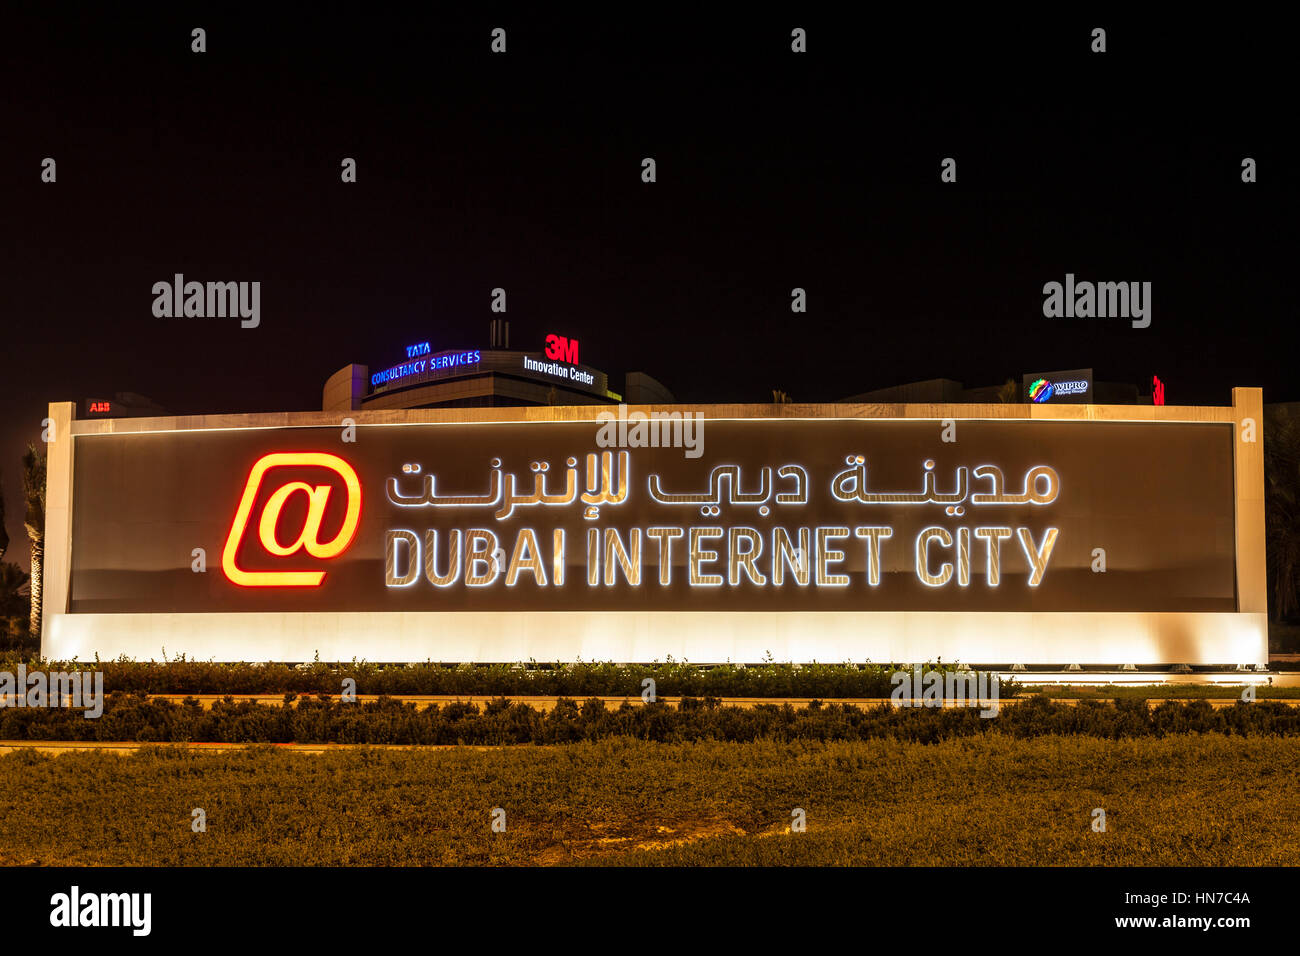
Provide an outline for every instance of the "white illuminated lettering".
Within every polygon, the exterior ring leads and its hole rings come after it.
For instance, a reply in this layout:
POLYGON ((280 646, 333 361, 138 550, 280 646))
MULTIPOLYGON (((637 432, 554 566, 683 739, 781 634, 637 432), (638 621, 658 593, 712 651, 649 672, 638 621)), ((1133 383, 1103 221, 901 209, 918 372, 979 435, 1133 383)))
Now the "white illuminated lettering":
POLYGON ((557 528, 553 532, 552 574, 554 585, 561 588, 564 584, 566 564, 565 545, 565 530, 557 528))
POLYGON ((547 586, 547 580, 539 546, 534 531, 525 527, 519 532, 509 565, 506 578, 506 586, 514 587, 521 571, 531 571, 537 584, 541 586, 547 586))
POLYGON ((951 547, 953 538, 947 530, 939 527, 932 527, 921 531, 916 540, 916 572, 919 579, 929 587, 940 587, 947 583, 953 575, 953 565, 947 562, 943 563, 939 575, 931 574, 929 570, 927 548, 931 539, 938 539, 943 547, 951 547))
POLYGON ((589 587, 600 586, 600 540, 599 529, 589 527, 587 535, 587 582, 589 587))
POLYGON ((494 555, 499 547, 497 535, 493 531, 485 529, 470 529, 466 536, 466 552, 465 583, 466 587, 481 587, 493 584, 503 570, 494 555), (480 565, 486 568, 482 571, 477 570, 480 565))
POLYGON ((629 546, 625 548, 617 530, 613 528, 607 528, 605 532, 605 586, 613 586, 615 582, 615 564, 620 568, 627 583, 632 586, 639 586, 641 575, 641 530, 634 527, 629 533, 629 546))
POLYGON ((867 540, 867 575, 869 586, 879 586, 881 579, 881 541, 892 537, 893 531, 890 527, 857 527, 854 532, 855 536, 867 540))
POLYGON ((798 543, 797 547, 785 528, 777 527, 773 529, 772 568, 772 582, 774 586, 783 586, 784 576, 787 567, 793 572, 796 583, 806 587, 810 582, 810 528, 798 528, 798 543))
POLYGON ((968 586, 970 582, 970 547, 971 533, 968 527, 957 528, 958 553, 957 572, 958 585, 962 587, 968 586))
POLYGON ((724 579, 720 574, 703 574, 700 567, 704 562, 717 560, 720 554, 716 551, 703 547, 701 543, 704 539, 720 538, 724 536, 723 528, 707 527, 705 528, 691 528, 688 535, 689 555, 689 583, 693 586, 721 586, 724 579))
POLYGON ((438 587, 449 587, 459 579, 461 571, 461 533, 459 529, 454 529, 448 533, 450 542, 448 550, 447 571, 441 575, 437 570, 437 551, 438 531, 430 529, 425 532, 425 550, 424 563, 425 575, 431 584, 438 587))
POLYGON ((728 575, 729 585, 734 586, 739 583, 742 570, 752 583, 759 585, 766 585, 766 579, 756 566, 756 560, 762 553, 763 539, 757 530, 750 528, 732 528, 729 532, 728 575), (748 542, 748 547, 741 549, 741 542, 748 542))
POLYGON ((679 527, 653 527, 647 530, 647 536, 657 539, 659 547, 659 584, 664 587, 671 584, 672 565, 671 554, 671 548, 673 540, 684 536, 684 530, 679 527))
POLYGON ((830 563, 843 561, 846 554, 842 551, 828 548, 828 544, 832 538, 844 538, 849 536, 850 530, 846 527, 823 527, 816 530, 817 545, 816 582, 818 586, 848 586, 849 576, 841 574, 831 574, 829 570, 830 563))
POLYGON ((1058 534, 1058 528, 1048 528, 1045 533, 1042 546, 1034 546, 1031 530, 1027 528, 1018 528, 1018 534, 1019 540, 1032 568, 1028 584, 1032 587, 1038 586, 1042 580, 1058 534))
POLYGON ((988 585, 996 587, 1000 582, 1000 553, 1001 539, 1013 537, 1013 530, 1008 527, 978 527, 973 531, 976 538, 985 539, 987 551, 986 578, 988 585))
POLYGON ((420 572, 420 540, 414 532, 407 530, 391 530, 386 532, 385 551, 385 584, 389 587, 408 587, 416 581, 420 572), (407 570, 401 574, 397 572, 399 550, 405 550, 407 570), (404 542, 405 548, 398 548, 404 542))

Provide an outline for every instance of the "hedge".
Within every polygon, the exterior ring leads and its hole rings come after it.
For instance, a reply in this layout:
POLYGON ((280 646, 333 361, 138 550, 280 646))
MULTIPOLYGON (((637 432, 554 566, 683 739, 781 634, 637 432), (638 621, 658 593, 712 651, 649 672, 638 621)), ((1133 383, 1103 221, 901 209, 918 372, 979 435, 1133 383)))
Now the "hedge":
MULTIPOLYGON (((48 671, 94 670, 104 673, 104 690, 158 694, 340 694, 344 678, 354 678, 358 695, 564 696, 584 699, 593 696, 641 696, 644 679, 654 679, 657 696, 729 697, 888 698, 893 690, 890 678, 899 668, 893 665, 808 664, 771 663, 747 666, 727 664, 707 668, 682 662, 643 664, 587 663, 565 664, 444 664, 431 662, 409 665, 385 665, 362 662, 331 664, 316 662, 308 665, 200 662, 182 658, 163 662, 121 660, 85 662, 27 662, 27 668, 48 671)), ((1015 682, 1001 682, 1000 695, 1009 698, 1017 693, 1015 682)), ((0 670, 15 671, 18 661, 0 659, 0 670)), ((953 664, 924 664, 924 669, 953 670, 953 664)))
POLYGON ((321 743, 451 745, 561 744, 621 737, 656 741, 857 740, 885 738, 928 744, 950 739, 998 734, 1020 739, 1051 735, 1087 735, 1110 739, 1208 733, 1250 736, 1300 734, 1300 709, 1265 700, 1216 710, 1206 701, 1164 702, 1149 709, 1145 701, 1081 702, 1073 707, 1038 696, 1001 710, 999 716, 983 718, 976 708, 903 708, 814 703, 797 709, 789 705, 723 706, 718 700, 686 698, 676 707, 663 703, 611 708, 595 697, 581 703, 565 698, 549 712, 500 697, 484 706, 463 702, 417 709, 415 705, 385 698, 364 704, 288 696, 283 706, 224 698, 205 711, 192 697, 181 703, 118 692, 107 697, 102 717, 87 720, 80 711, 60 708, 0 708, 0 740, 321 743))

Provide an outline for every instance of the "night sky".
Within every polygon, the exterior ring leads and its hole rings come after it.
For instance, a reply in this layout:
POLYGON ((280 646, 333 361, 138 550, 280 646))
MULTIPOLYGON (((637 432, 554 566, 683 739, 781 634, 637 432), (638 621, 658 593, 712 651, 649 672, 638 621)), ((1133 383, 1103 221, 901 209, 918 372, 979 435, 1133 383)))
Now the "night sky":
POLYGON ((777 387, 797 401, 824 401, 921 378, 950 377, 978 387, 1034 371, 1094 367, 1098 379, 1148 385, 1159 373, 1171 404, 1228 404, 1232 385, 1264 386, 1266 402, 1298 400, 1289 330, 1296 319, 1296 156, 1292 35, 1253 10, 1158 26, 1094 10, 1071 17, 948 16, 927 6, 915 20, 852 19, 794 4, 715 16, 651 6, 608 7, 603 14, 365 12, 371 7, 304 7, 292 15, 176 5, 154 15, 118 5, 83 13, 34 7, 5 16, 0 64, 4 385, 0 392, 0 458, 12 559, 26 565, 19 456, 52 402, 142 392, 175 414, 319 409, 324 379, 351 361, 382 368, 401 359, 405 343, 428 340, 436 350, 486 347, 491 289, 506 288, 513 349, 540 349, 548 331, 580 339, 582 362, 609 372, 616 391, 630 369, 655 375, 684 402, 766 402, 777 387), (1042 285, 1071 273, 1092 281, 1151 281, 1152 326, 1134 330, 1125 319, 1044 319, 1042 285), (261 281, 261 327, 242 330, 237 319, 154 318, 152 285, 179 272, 196 281, 261 281), (791 314, 791 288, 807 289, 808 314, 791 314), (940 160, 957 159, 957 183, 940 183, 940 160), (357 159, 358 183, 340 182, 342 158, 357 159), (1240 182, 1244 156, 1257 160, 1259 183, 1240 182), (808 53, 791 53, 792 28, 807 29, 808 53), (1095 26, 1107 28, 1107 53, 1089 52, 1095 26), (507 53, 490 52, 491 29, 507 30, 507 53), (193 27, 207 29, 207 53, 191 53, 193 27), (43 158, 57 160, 57 183, 40 182, 43 158), (658 182, 641 182, 642 158, 656 159, 658 182))

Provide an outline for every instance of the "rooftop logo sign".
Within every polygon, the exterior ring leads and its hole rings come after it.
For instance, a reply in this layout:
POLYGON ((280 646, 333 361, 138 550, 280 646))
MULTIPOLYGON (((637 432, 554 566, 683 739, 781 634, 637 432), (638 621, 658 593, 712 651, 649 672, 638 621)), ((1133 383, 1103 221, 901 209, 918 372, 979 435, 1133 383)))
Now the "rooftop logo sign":
POLYGON ((569 380, 577 384, 591 386, 594 382, 594 375, 574 365, 557 362, 543 362, 524 355, 522 365, 524 371, 537 372, 569 380))
POLYGON ((545 356, 550 359, 574 364, 580 364, 579 355, 579 341, 554 334, 547 334, 545 341, 545 356))
MULTIPOLYGON (((445 369, 476 365, 481 361, 481 354, 479 350, 469 351, 447 351, 398 365, 371 375, 370 384, 375 387, 400 379, 445 369)), ((407 347, 408 355, 417 354, 427 354, 427 352, 412 352, 421 348, 428 349, 428 342, 420 345, 407 347)))
POLYGON ((1022 384, 1024 401, 1038 404, 1049 403, 1088 403, 1092 401, 1093 374, 1091 369, 1078 369, 1058 372, 1034 373, 1023 376, 1022 384))

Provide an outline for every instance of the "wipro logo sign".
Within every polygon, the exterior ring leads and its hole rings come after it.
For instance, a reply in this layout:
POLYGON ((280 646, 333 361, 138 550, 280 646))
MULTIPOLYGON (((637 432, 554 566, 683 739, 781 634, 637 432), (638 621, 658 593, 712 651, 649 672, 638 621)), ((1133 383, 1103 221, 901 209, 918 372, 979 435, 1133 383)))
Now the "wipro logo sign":
POLYGON ((1044 378, 1039 378, 1032 382, 1029 389, 1029 399, 1035 403, 1043 403, 1051 400, 1054 396, 1059 397, 1086 394, 1088 390, 1088 382, 1084 380, 1065 381, 1054 383, 1044 378))
POLYGON ((1032 402, 1039 403, 1045 402, 1050 399, 1054 392, 1054 386, 1046 379, 1041 378, 1035 380, 1031 385, 1029 391, 1029 396, 1032 402))
POLYGON ((222 554, 222 569, 229 581, 245 587, 287 586, 316 587, 325 579, 325 570, 301 568, 301 559, 289 562, 304 550, 310 558, 326 560, 338 557, 349 547, 358 529, 361 507, 361 486, 354 468, 337 455, 318 452, 286 452, 263 455, 251 468, 222 554), (270 564, 293 564, 297 567, 254 570, 239 567, 237 558, 252 528, 270 564), (338 491, 346 496, 340 528, 327 540, 321 540, 331 498, 338 491), (288 467, 298 475, 320 475, 310 480, 285 480, 276 485, 277 468, 281 476, 288 467), (284 517, 293 526, 286 536, 284 517), (271 491, 265 495, 263 485, 271 491), (303 499, 304 509, 297 499, 303 499))

